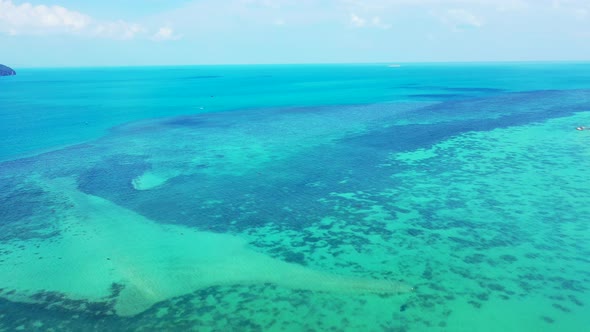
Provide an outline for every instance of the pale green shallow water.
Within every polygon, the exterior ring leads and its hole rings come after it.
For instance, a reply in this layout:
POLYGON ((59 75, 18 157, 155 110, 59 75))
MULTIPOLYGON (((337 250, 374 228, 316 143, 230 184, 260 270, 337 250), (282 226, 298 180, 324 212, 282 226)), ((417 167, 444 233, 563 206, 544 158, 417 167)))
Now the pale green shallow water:
MULTIPOLYGON (((590 124, 590 92, 579 82, 567 88, 560 77, 568 77, 568 66, 549 74, 530 69, 528 81, 554 90, 537 90, 524 83, 519 70, 503 67, 506 73, 487 83, 479 76, 477 85, 461 85, 432 69, 432 81, 449 81, 454 97, 391 97, 384 103, 381 89, 358 100, 356 105, 276 107, 179 116, 172 115, 118 125, 99 138, 79 137, 87 142, 0 164, 0 330, 49 330, 356 331, 579 331, 590 325, 587 307, 590 303, 590 182, 590 131, 575 131, 576 126, 590 124), (512 78, 522 86, 501 83, 512 78)), ((380 84, 399 85, 401 78, 382 79, 380 84)), ((420 92, 434 89, 425 83, 420 92)))

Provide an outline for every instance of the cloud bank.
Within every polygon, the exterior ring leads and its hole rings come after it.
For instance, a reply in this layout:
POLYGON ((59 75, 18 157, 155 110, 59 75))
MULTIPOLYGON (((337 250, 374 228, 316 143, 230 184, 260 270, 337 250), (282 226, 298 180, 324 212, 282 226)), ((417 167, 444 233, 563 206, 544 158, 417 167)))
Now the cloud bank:
POLYGON ((152 39, 157 41, 176 40, 180 39, 182 37, 179 35, 175 34, 174 30, 172 28, 165 26, 167 27, 161 27, 157 32, 152 35, 152 39))
MULTIPOLYGON (((55 5, 35 5, 28 2, 17 4, 10 0, 0 0, 0 33, 16 36, 21 35, 47 35, 64 34, 91 37, 125 40, 150 36, 150 29, 141 24, 120 20, 98 20, 87 14, 55 5)), ((152 35, 155 40, 172 40, 178 38, 169 27, 161 27, 152 35)))

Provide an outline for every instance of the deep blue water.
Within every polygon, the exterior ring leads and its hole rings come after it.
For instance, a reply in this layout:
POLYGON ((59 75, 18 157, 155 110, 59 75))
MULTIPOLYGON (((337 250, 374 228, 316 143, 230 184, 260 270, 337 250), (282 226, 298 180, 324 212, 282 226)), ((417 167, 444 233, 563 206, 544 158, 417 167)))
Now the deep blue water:
POLYGON ((106 133, 111 127, 128 122, 142 119, 253 108, 357 104, 396 101, 446 101, 518 91, 588 88, 590 80, 587 74, 590 64, 578 63, 507 63, 503 64, 408 64, 398 68, 390 68, 383 64, 347 65, 202 66, 188 67, 153 67, 20 69, 18 76, 0 79, 0 141, 4 142, 0 148, 0 160, 97 138, 106 133))

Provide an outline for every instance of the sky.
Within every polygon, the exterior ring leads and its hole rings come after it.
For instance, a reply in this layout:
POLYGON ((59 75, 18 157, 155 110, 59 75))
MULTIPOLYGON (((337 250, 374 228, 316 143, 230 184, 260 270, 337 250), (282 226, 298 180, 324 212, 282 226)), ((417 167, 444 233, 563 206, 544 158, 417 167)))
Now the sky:
POLYGON ((0 63, 16 67, 109 66, 148 65, 328 63, 378 62, 383 63, 424 62, 509 61, 590 61, 590 0, 106 0, 98 1, 76 0, 0 0, 0 63))

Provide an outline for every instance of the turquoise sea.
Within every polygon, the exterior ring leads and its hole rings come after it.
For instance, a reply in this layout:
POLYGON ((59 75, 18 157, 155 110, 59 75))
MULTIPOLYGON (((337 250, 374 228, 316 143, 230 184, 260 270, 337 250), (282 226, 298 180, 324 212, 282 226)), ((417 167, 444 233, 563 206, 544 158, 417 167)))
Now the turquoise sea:
POLYGON ((590 63, 472 63, 468 64, 404 64, 221 66, 21 69, 17 76, 0 79, 0 331, 573 331, 587 331, 590 320, 590 130, 575 130, 580 126, 590 127, 590 63))

